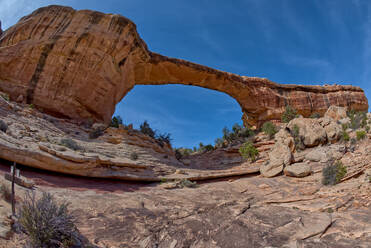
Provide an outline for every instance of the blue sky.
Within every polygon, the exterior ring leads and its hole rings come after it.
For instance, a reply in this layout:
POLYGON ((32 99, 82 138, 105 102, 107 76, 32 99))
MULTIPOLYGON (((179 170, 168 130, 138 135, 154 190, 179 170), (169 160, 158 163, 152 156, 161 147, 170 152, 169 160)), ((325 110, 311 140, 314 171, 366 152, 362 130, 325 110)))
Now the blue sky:
MULTIPOLYGON (((210 0, 115 0, 76 0, 54 1, 0 0, 0 19, 5 29, 17 22, 19 18, 42 6, 53 4, 67 5, 79 9, 92 9, 108 13, 117 13, 128 17, 137 24, 138 31, 152 51, 168 56, 184 59, 218 69, 242 75, 264 77, 279 83, 314 84, 336 83, 357 85, 365 89, 367 97, 371 99, 371 88, 369 80, 371 74, 371 0, 236 0, 232 1, 210 0)), ((222 93, 191 86, 172 85, 170 86, 136 86, 117 106, 116 113, 122 116, 126 123, 133 123, 137 127, 143 120, 148 120, 152 127, 162 132, 171 132, 175 147, 183 146, 192 147, 200 142, 213 143, 215 138, 221 135, 221 129, 225 126, 231 127, 236 122, 241 123, 241 109, 233 99, 222 93)))

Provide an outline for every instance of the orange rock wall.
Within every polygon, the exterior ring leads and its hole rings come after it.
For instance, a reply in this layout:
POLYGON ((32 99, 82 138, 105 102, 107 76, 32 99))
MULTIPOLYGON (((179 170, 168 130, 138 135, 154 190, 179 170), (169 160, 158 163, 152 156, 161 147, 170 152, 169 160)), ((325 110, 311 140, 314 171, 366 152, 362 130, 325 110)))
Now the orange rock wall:
POLYGON ((109 122, 117 104, 136 84, 179 84, 194 85, 224 92, 234 98, 240 105, 245 117, 245 121, 255 125, 271 119, 279 119, 286 105, 291 105, 306 117, 315 112, 324 113, 330 105, 344 106, 358 110, 368 110, 368 103, 362 88, 350 86, 311 86, 275 84, 267 79, 251 77, 243 77, 182 60, 170 58, 150 52, 137 33, 135 24, 125 17, 86 10, 78 11, 68 7, 56 6, 49 6, 37 10, 28 16, 23 17, 17 24, 4 32, 0 39, 0 90, 8 93, 13 100, 22 100, 55 115, 86 121, 93 120, 109 122))

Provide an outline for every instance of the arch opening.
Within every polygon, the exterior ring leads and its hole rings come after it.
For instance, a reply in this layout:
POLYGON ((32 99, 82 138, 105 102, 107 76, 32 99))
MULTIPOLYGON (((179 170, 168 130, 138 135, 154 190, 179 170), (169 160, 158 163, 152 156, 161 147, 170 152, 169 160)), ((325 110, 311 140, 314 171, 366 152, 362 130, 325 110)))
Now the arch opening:
POLYGON ((216 139, 222 136, 222 129, 226 127, 230 128, 235 124, 243 125, 241 117, 242 115, 241 107, 235 99, 224 93, 218 91, 195 86, 175 84, 169 85, 136 85, 116 106, 114 116, 121 116, 124 124, 133 124, 134 129, 138 129, 141 123, 148 121, 152 128, 159 133, 171 133, 172 146, 176 148, 181 147, 193 148, 199 145, 199 143, 214 145, 216 139))

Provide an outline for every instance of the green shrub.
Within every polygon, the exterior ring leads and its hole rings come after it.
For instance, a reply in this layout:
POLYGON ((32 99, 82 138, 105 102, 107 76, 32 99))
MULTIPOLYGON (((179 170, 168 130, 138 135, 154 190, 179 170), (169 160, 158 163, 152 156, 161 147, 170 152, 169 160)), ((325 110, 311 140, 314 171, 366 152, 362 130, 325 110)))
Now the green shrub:
POLYGON ((65 138, 60 141, 60 144, 66 147, 76 151, 78 150, 82 150, 82 147, 78 145, 75 141, 69 138, 65 138))
POLYGON ((350 141, 351 144, 354 145, 358 142, 357 141, 356 138, 351 138, 350 141))
POLYGON ((337 162, 325 167, 322 172, 322 184, 325 185, 334 185, 340 182, 342 178, 346 175, 347 171, 346 167, 343 165, 341 161, 337 161, 337 162))
POLYGON ((367 125, 365 128, 366 132, 368 133, 370 130, 370 126, 367 125))
POLYGON ((294 119, 298 117, 297 110, 292 107, 289 105, 287 106, 286 107, 285 112, 282 114, 281 119, 283 123, 287 123, 294 119))
POLYGON ((195 182, 193 182, 187 179, 182 179, 177 185, 179 186, 177 187, 184 188, 184 187, 191 188, 195 188, 197 187, 197 183, 195 182))
POLYGON ((8 127, 8 125, 2 120, 0 120, 0 130, 5 133, 7 131, 8 127))
POLYGON ((119 116, 114 116, 111 121, 109 126, 111 127, 118 128, 120 124, 121 126, 123 123, 122 118, 119 116))
POLYGON ((349 125, 344 123, 342 125, 342 130, 345 131, 349 128, 349 125))
POLYGON ((347 142, 350 140, 350 136, 349 135, 346 131, 342 131, 341 138, 342 141, 347 142))
POLYGON ((267 122, 265 122, 262 127, 262 131, 269 136, 270 139, 274 138, 273 137, 277 132, 276 126, 273 123, 269 121, 267 122))
POLYGON ((356 132, 356 136, 358 141, 364 139, 366 136, 366 131, 361 130, 363 131, 358 131, 356 132))
POLYGON ((34 248, 48 248, 71 247, 75 245, 81 248, 81 241, 79 233, 74 223, 74 219, 68 212, 68 203, 57 204, 50 193, 44 193, 40 199, 36 200, 35 195, 26 194, 26 196, 19 211, 19 217, 18 221, 22 231, 26 233, 29 239, 30 246, 34 248))
POLYGON ((311 118, 316 119, 321 118, 321 114, 320 114, 316 112, 316 113, 311 114, 310 117, 311 118))
POLYGON ((5 94, 1 94, 1 97, 8 102, 10 101, 9 95, 5 94))
POLYGON ((138 159, 138 154, 136 152, 132 152, 130 155, 130 159, 134 161, 138 159))
POLYGON ((162 145, 162 148, 165 143, 169 145, 171 145, 171 134, 167 133, 163 133, 163 134, 156 135, 156 140, 160 145, 161 147, 162 145))
POLYGON ((0 193, 2 197, 6 202, 11 203, 11 191, 9 187, 3 183, 0 187, 0 193))
POLYGON ((305 146, 300 136, 300 128, 296 125, 294 125, 291 131, 291 135, 293 136, 296 149, 300 151, 300 150, 304 150, 305 148, 305 146))
POLYGON ((192 151, 194 150, 187 148, 186 148, 180 147, 182 148, 177 148, 175 151, 175 157, 179 160, 185 157, 187 157, 194 152, 192 151))
POLYGON ((215 141, 215 147, 221 148, 219 147, 224 147, 224 140, 221 138, 217 138, 215 141))
POLYGON ((242 143, 246 141, 247 139, 248 138, 254 135, 254 132, 247 127, 242 126, 236 123, 237 124, 234 124, 231 131, 226 127, 223 128, 222 133, 223 131, 223 136, 220 141, 218 139, 219 144, 222 144, 222 146, 225 146, 225 144, 242 143))
POLYGON ((360 127, 364 128, 367 124, 367 120, 368 120, 366 112, 358 112, 354 110, 351 110, 347 112, 347 115, 350 119, 350 128, 352 128, 354 130, 359 129, 360 127))
POLYGON ((203 147, 203 152, 213 151, 214 149, 214 147, 210 144, 207 145, 203 147))
POLYGON ((253 163, 257 158, 257 157, 259 154, 259 152, 254 146, 251 142, 246 142, 239 148, 239 152, 241 156, 245 159, 250 159, 253 163))
POLYGON ((156 134, 154 130, 152 129, 147 121, 144 121, 140 126, 140 130, 143 134, 147 135, 152 138, 155 138, 156 134))

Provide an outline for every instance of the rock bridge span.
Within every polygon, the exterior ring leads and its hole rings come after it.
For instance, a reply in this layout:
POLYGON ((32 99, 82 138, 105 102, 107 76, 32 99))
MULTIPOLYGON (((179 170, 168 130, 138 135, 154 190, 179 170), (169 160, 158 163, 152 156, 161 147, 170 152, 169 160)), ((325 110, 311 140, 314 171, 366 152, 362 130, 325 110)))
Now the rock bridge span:
POLYGON ((291 105, 303 115, 308 116, 315 112, 324 113, 330 105, 344 106, 357 110, 368 110, 368 102, 362 89, 358 87, 334 85, 330 86, 313 86, 277 84, 267 79, 254 77, 247 77, 221 71, 179 59, 171 58, 151 52, 139 35, 133 22, 122 16, 87 10, 77 11, 69 7, 53 5, 39 9, 24 17, 15 25, 0 34, 0 90, 9 94, 11 99, 26 102, 55 115, 83 121, 91 120, 109 122, 117 104, 135 85, 181 84, 198 86, 223 92, 231 96, 240 104, 244 121, 252 125, 259 125, 265 121, 279 119, 286 105, 291 105))

